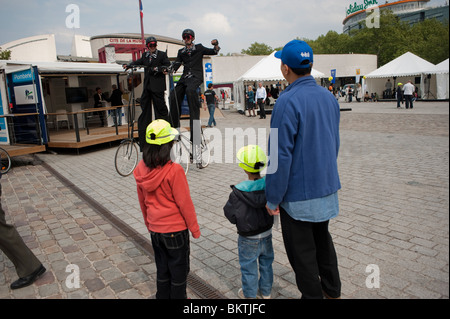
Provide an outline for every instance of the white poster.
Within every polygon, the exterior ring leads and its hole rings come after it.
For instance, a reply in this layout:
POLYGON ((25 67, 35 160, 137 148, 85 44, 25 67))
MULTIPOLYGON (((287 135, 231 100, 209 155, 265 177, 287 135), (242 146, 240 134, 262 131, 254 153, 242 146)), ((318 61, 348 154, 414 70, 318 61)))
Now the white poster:
POLYGON ((14 87, 14 92, 16 101, 16 105, 35 104, 37 103, 36 98, 36 94, 34 85, 25 85, 23 86, 18 86, 14 87))

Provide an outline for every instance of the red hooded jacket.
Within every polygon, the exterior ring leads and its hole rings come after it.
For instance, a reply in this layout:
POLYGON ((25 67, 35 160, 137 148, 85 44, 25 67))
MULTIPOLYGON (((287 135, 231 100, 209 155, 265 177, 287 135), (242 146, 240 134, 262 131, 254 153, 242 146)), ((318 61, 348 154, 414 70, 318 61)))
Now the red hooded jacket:
POLYGON ((183 169, 178 163, 168 162, 165 166, 154 169, 149 169, 141 159, 134 172, 134 176, 136 180, 138 196, 145 223, 149 231, 160 233, 166 233, 182 231, 188 228, 194 238, 200 238, 200 231, 194 206, 190 195, 189 186, 183 169))

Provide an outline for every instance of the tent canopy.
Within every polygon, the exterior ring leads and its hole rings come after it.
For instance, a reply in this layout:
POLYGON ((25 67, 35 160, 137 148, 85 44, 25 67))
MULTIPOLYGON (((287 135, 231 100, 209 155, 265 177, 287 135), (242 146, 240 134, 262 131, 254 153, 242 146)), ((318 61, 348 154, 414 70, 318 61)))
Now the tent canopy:
POLYGON ((436 74, 435 69, 435 65, 417 56, 410 52, 408 52, 384 65, 376 70, 366 75, 366 78, 388 78, 406 76, 412 76, 424 74, 429 73, 436 74))
MULTIPOLYGON (((280 59, 275 57, 275 50, 274 52, 260 61, 256 64, 239 78, 236 82, 243 81, 283 81, 285 80, 281 72, 280 67, 280 59)), ((312 72, 312 76, 315 78, 321 78, 326 76, 322 73, 313 69, 312 72)))
POLYGON ((425 72, 425 73, 430 74, 444 74, 449 73, 449 59, 445 59, 447 60, 443 61, 435 66, 434 67, 433 69, 429 70, 429 72, 425 72))
MULTIPOLYGON (((239 110, 245 110, 245 101, 244 82, 255 82, 259 81, 264 82, 281 82, 285 80, 281 72, 280 66, 281 60, 275 57, 275 50, 273 53, 266 57, 261 60, 245 73, 235 82, 233 87, 234 97, 235 104, 234 107, 239 110)), ((312 69, 311 75, 317 79, 326 77, 326 75, 316 70, 312 69)))
POLYGON ((125 72, 121 65, 116 64, 96 63, 86 63, 64 62, 31 62, 13 61, 7 60, 9 61, 1 61, 3 65, 11 69, 17 68, 24 65, 28 66, 33 65, 37 66, 40 74, 54 74, 58 73, 67 74, 112 74, 125 73, 125 72))

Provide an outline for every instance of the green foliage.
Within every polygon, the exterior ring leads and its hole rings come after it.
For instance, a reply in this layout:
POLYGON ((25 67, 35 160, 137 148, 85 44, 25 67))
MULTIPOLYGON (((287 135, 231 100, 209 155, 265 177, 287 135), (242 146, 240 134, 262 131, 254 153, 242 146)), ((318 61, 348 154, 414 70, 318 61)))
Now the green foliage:
POLYGON ((325 36, 321 36, 316 40, 309 42, 315 53, 323 54, 353 53, 358 54, 373 54, 378 56, 378 65, 381 66, 409 51, 436 65, 449 57, 449 23, 444 24, 434 19, 429 19, 415 24, 411 26, 407 23, 402 21, 389 10, 381 11, 379 28, 368 28, 363 26, 358 30, 351 31, 350 35, 342 34, 338 34, 333 31, 329 31, 325 36))
POLYGON ((245 49, 241 50, 241 53, 251 55, 270 55, 274 50, 269 46, 263 43, 260 43, 256 42, 252 44, 251 45, 248 49, 244 50, 245 49))
POLYGON ((9 60, 11 57, 11 51, 9 50, 2 50, 0 46, 0 60, 9 60))
POLYGON ((449 57, 449 26, 448 21, 445 25, 434 19, 426 20, 421 23, 415 25, 411 28, 410 49, 411 52, 434 64, 440 63, 441 62, 449 57))
MULTIPOLYGON (((449 22, 443 23, 435 19, 428 19, 410 26, 408 23, 402 21, 389 10, 382 10, 380 18, 380 28, 368 28, 362 25, 359 30, 354 30, 349 34, 340 34, 335 31, 330 31, 325 35, 321 35, 315 40, 300 38, 311 46, 315 54, 346 54, 350 53, 361 54, 373 54, 378 56, 378 66, 381 66, 409 51, 434 64, 440 63, 449 57, 449 22)), ((255 42, 248 50, 242 50, 242 53, 253 55, 267 55, 274 51, 268 45, 255 42)), ((276 48, 277 51, 282 48, 276 48)))

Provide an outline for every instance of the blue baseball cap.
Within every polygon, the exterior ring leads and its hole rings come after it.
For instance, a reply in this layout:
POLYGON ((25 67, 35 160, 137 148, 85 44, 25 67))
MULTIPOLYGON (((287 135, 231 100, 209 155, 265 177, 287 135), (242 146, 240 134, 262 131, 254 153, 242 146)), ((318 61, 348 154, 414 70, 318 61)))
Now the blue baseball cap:
POLYGON ((291 68, 296 69, 300 69, 309 68, 313 62, 313 51, 311 47, 305 42, 300 40, 292 40, 284 46, 283 50, 275 52, 275 57, 282 60, 282 62, 291 68))

